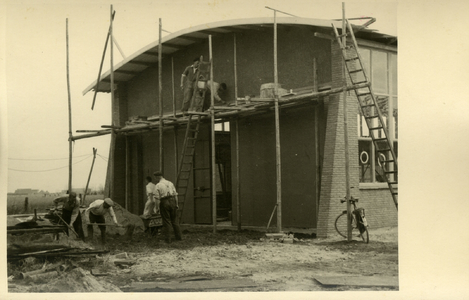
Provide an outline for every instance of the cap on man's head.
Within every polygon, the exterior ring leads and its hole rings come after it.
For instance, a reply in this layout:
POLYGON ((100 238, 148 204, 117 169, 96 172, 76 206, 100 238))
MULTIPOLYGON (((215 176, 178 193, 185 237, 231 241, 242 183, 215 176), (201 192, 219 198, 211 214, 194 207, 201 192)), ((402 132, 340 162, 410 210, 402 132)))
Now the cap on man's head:
POLYGON ((105 198, 104 200, 104 204, 105 203, 112 207, 113 205, 114 207, 114 202, 109 198, 105 198))
POLYGON ((159 176, 163 176, 163 173, 160 171, 156 171, 152 174, 156 177, 159 176))

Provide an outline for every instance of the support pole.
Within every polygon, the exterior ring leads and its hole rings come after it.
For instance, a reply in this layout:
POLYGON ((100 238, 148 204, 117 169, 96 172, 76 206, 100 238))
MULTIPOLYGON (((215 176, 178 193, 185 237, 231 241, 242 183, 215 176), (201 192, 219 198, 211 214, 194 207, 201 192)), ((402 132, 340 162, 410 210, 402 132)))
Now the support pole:
MULTIPOLYGON (((239 122, 237 117, 235 122, 236 126, 235 132, 236 146, 236 181, 235 185, 236 193, 236 204, 237 228, 239 232, 241 229, 241 219, 240 190, 240 174, 239 151, 239 122)), ((236 33, 234 33, 234 71, 235 93, 235 105, 238 105, 238 96, 237 73, 237 52, 236 33)))
POLYGON ((68 101, 68 105, 69 127, 69 175, 68 186, 69 194, 72 190, 72 148, 73 144, 72 133, 72 124, 71 103, 70 81, 69 70, 69 46, 68 25, 68 17, 66 20, 66 49, 67 53, 66 56, 67 62, 66 60, 67 74, 67 81, 68 101))
MULTIPOLYGON (((110 25, 106 39, 105 46, 103 52, 99 70, 98 75, 97 81, 93 98, 92 108, 91 108, 93 111, 97 93, 99 89, 100 75, 101 77, 102 68, 104 61, 108 43, 110 35, 111 27, 111 25, 110 25)), ((114 20, 115 10, 112 14, 111 18, 111 22, 112 22, 113 18, 114 20)))
POLYGON ((172 95, 173 113, 173 117, 176 117, 176 104, 175 93, 174 76, 174 59, 172 55, 171 60, 171 65, 172 83, 172 95))
POLYGON ((234 33, 234 41, 233 39, 234 45, 234 66, 234 76, 235 94, 235 104, 237 107, 238 103, 238 92, 237 73, 237 52, 236 33, 234 33))
MULTIPOLYGON (((314 130, 315 158, 315 187, 316 209, 315 213, 316 217, 316 223, 318 219, 319 206, 320 194, 320 158, 319 135, 319 105, 314 106, 314 130)), ((313 60, 313 92, 318 92, 318 84, 317 65, 317 61, 316 56, 313 60)))
MULTIPOLYGON (((112 19, 113 13, 113 7, 111 4, 110 9, 111 22, 110 26, 109 37, 111 42, 110 49, 110 78, 111 82, 110 83, 111 92, 112 114, 112 125, 117 128, 118 122, 118 114, 116 117, 116 112, 117 106, 115 102, 114 83, 113 55, 113 17, 112 19)), ((108 195, 111 199, 113 196, 114 178, 115 150, 116 136, 116 132, 112 129, 111 138, 110 161, 109 188, 108 195)))
POLYGON ((276 145, 276 163, 277 185, 277 232, 281 233, 282 229, 282 212, 281 183, 281 156, 280 147, 279 112, 279 106, 278 83, 278 78, 277 55, 277 29, 276 12, 274 9, 274 74, 275 96, 275 123, 276 145))
POLYGON ((163 112, 162 89, 162 43, 161 39, 162 31, 162 25, 161 18, 159 18, 159 34, 158 57, 158 82, 159 90, 158 88, 159 110, 159 147, 160 169, 164 175, 163 143, 163 112))
POLYGON ((126 155, 125 160, 125 201, 124 205, 125 209, 129 210, 129 204, 130 184, 130 147, 129 136, 125 135, 125 145, 126 149, 125 151, 126 155))
MULTIPOLYGON (((350 187, 349 149, 348 134, 347 106, 347 92, 348 91, 344 90, 343 95, 343 107, 344 129, 344 134, 345 156, 345 180, 346 186, 347 220, 347 236, 348 242, 352 240, 351 215, 351 205, 349 201, 351 196, 350 187)), ((343 15, 342 22, 342 34, 346 33, 345 14, 345 4, 346 3, 342 2, 342 11, 343 15)), ((347 86, 346 67, 344 61, 343 66, 343 76, 344 88, 348 87, 347 86)), ((346 36, 344 35, 342 38, 342 43, 345 48, 346 45, 346 36)))
POLYGON ((83 200, 82 200, 84 205, 88 189, 89 184, 93 169, 95 160, 96 158, 97 149, 93 148, 93 159, 88 178, 84 193, 83 200))
MULTIPOLYGON (((214 95, 214 92, 211 92, 211 106, 210 110, 211 120, 211 164, 212 182, 211 186, 212 192, 212 215, 213 229, 213 233, 217 233, 217 210, 216 191, 215 187, 216 183, 216 170, 215 163, 216 165, 215 154, 215 133, 214 129, 215 125, 214 95)), ((214 90, 213 83, 213 69, 212 46, 212 37, 213 36, 209 35, 209 49, 210 71, 211 91, 215 91, 214 90)))

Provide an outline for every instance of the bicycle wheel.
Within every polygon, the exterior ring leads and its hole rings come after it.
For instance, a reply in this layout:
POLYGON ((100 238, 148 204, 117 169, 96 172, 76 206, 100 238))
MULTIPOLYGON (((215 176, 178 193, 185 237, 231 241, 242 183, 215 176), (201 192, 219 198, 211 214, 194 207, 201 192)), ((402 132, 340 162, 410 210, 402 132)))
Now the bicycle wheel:
POLYGON ((365 243, 369 243, 369 236, 368 229, 369 228, 365 227, 365 231, 362 233, 360 235, 365 243))
POLYGON ((347 238, 347 215, 346 213, 342 213, 336 218, 335 223, 335 228, 336 230, 342 237, 347 238))

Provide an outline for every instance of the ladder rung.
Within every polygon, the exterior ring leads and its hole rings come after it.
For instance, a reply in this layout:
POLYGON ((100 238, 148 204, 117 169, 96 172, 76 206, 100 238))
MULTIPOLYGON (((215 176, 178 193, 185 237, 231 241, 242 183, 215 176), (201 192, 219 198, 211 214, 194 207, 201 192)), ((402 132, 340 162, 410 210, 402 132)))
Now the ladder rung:
POLYGON ((392 192, 392 195, 398 195, 398 193, 396 192, 392 192))
POLYGON ((376 105, 374 104, 363 104, 365 105, 361 105, 361 107, 372 107, 376 105))
POLYGON ((384 171, 385 174, 396 174, 399 172, 397 171, 384 171))
POLYGON ((347 32, 346 33, 340 34, 336 36, 336 38, 340 38, 345 37, 350 34, 347 32))
POLYGON ((368 129, 370 130, 377 130, 385 128, 381 126, 377 126, 379 127, 372 127, 368 129))
POLYGON ((346 62, 353 61, 359 59, 358 55, 357 57, 346 59, 345 60, 346 62))
POLYGON ((363 80, 365 81, 353 82, 353 84, 358 84, 365 83, 369 82, 367 80, 363 80))
POLYGON ((361 72, 364 70, 362 69, 359 69, 355 70, 349 71, 349 73, 356 73, 361 72))
POLYGON ((370 93, 372 92, 358 93, 357 91, 356 95, 357 93, 357 97, 361 97, 364 96, 372 94, 370 93))
POLYGON ((385 148, 387 149, 376 149, 377 152, 386 152, 392 150, 389 148, 385 148))
POLYGON ((386 138, 376 138, 373 140, 378 141, 383 141, 388 139, 386 138))
POLYGON ((371 119, 379 117, 379 115, 376 115, 372 116, 365 116, 365 119, 371 119))

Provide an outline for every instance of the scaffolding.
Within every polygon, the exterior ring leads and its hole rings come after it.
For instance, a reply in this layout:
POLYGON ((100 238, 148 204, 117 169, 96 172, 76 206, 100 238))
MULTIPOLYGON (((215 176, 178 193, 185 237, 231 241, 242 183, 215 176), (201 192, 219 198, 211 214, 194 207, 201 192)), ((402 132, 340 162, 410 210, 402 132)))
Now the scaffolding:
MULTIPOLYGON (((237 65, 236 33, 233 34, 234 54, 233 61, 235 102, 231 105, 222 107, 214 105, 214 96, 211 92, 210 107, 207 112, 201 113, 192 112, 193 115, 197 115, 200 122, 210 122, 211 142, 211 169, 212 183, 211 187, 213 232, 217 231, 217 203, 215 187, 216 166, 215 157, 215 124, 220 120, 229 120, 235 122, 235 142, 236 172, 238 180, 240 176, 239 155, 239 130, 238 121, 240 117, 250 116, 264 113, 270 111, 275 110, 277 200, 275 206, 277 213, 277 232, 282 232, 281 164, 280 157, 281 157, 279 109, 313 102, 318 103, 320 98, 330 95, 360 89, 369 87, 369 82, 347 85, 344 72, 344 87, 334 88, 327 84, 318 84, 316 59, 314 60, 313 71, 313 83, 310 87, 292 90, 288 94, 280 96, 278 89, 277 51, 277 27, 276 14, 278 10, 266 7, 274 11, 274 90, 274 98, 248 97, 240 98, 238 94, 237 65)), ((174 128, 175 165, 178 178, 184 158, 178 159, 177 129, 183 126, 189 126, 190 118, 185 117, 182 113, 177 113, 174 83, 174 64, 171 56, 172 112, 163 112, 162 85, 162 51, 163 47, 161 33, 163 31, 161 17, 159 21, 158 65, 158 116, 153 116, 144 121, 137 121, 122 127, 117 124, 118 114, 116 110, 118 106, 114 94, 115 85, 113 74, 113 46, 115 42, 112 29, 115 13, 111 4, 111 14, 109 30, 95 88, 92 110, 94 106, 96 94, 98 92, 102 65, 105 56, 108 40, 111 40, 110 51, 111 68, 110 72, 111 76, 110 84, 112 108, 112 126, 102 125, 103 130, 87 131, 76 131, 87 133, 75 136, 70 135, 70 142, 81 139, 111 134, 110 162, 108 178, 113 178, 114 151, 116 135, 121 134, 126 136, 126 185, 125 205, 128 205, 129 170, 128 143, 127 136, 159 130, 159 164, 162 171, 164 167, 164 154, 163 131, 174 128)), ((236 180, 234 189, 237 191, 236 195, 237 225, 239 230, 241 229, 240 182, 236 180)), ((210 71, 210 79, 214 78, 213 74, 212 35, 208 35, 210 71)), ((318 151, 316 151, 316 187, 319 183, 319 158, 318 151)), ((345 9, 343 5, 342 32, 345 42, 345 9)), ((347 197, 350 197, 350 187, 347 179, 347 197)), ((319 189, 316 189, 316 201, 319 201, 319 189)), ((318 148, 319 142, 316 134, 315 147, 318 148)), ((108 182, 110 194, 112 190, 112 182, 108 182)), ((315 123, 319 112, 315 108, 315 123)), ((344 121, 346 127, 347 119, 345 114, 344 121)), ((372 19, 366 17, 354 19, 372 19)), ((367 22, 362 29, 372 22, 367 22)), ((348 164, 348 157, 346 153, 346 161, 348 164)), ((318 130, 317 123, 314 130, 318 130)), ((213 92, 213 79, 211 89, 213 92)), ((345 139, 347 140, 345 128, 345 139)), ((349 171, 347 166, 347 176, 349 171)))

